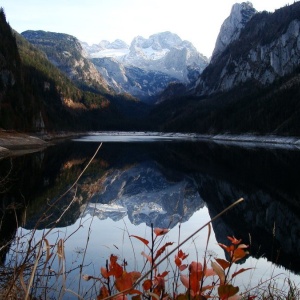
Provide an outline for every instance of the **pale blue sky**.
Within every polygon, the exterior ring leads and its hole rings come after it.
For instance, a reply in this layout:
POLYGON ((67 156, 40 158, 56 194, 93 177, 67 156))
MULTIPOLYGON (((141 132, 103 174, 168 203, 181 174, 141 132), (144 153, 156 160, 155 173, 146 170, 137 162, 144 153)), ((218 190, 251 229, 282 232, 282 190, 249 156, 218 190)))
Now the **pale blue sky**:
MULTIPOLYGON (((0 6, 4 8, 7 20, 13 29, 20 33, 29 29, 51 31, 70 34, 85 42, 92 43, 97 43, 105 39, 111 42, 118 38, 130 43, 133 38, 138 35, 148 38, 152 34, 165 31, 170 31, 177 34, 183 39, 192 42, 198 51, 209 57, 212 53, 221 24, 230 13, 232 4, 243 1, 232 0, 117 0, 23 0, 0 0, 0 6)), ((265 10, 272 11, 294 1, 290 0, 252 0, 254 7, 259 11, 265 10)))

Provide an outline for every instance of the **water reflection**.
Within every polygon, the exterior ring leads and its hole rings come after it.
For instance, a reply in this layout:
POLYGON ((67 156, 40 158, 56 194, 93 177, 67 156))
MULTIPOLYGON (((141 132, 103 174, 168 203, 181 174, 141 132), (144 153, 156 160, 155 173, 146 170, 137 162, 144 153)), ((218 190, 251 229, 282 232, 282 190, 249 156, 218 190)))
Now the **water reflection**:
POLYGON ((217 240, 224 243, 227 235, 233 234, 251 245, 251 254, 258 257, 262 256, 295 272, 300 273, 300 244, 299 240, 300 226, 300 187, 298 183, 298 172, 300 165, 300 151, 269 149, 251 149, 200 142, 168 143, 112 143, 104 143, 100 151, 84 175, 73 190, 57 202, 58 197, 75 181, 97 148, 97 143, 68 142, 50 148, 43 152, 12 159, 5 159, 0 162, 0 177, 4 178, 12 166, 9 183, 2 186, 1 203, 1 212, 2 224, 0 234, 2 246, 8 242, 14 234, 17 227, 21 225, 28 229, 36 228, 37 221, 40 229, 51 226, 65 227, 75 223, 79 217, 93 214, 101 220, 108 218, 120 221, 126 214, 132 224, 151 223, 161 227, 173 227, 179 222, 187 222, 195 212, 206 205, 209 211, 210 217, 214 216, 240 197, 244 197, 246 201, 212 224, 217 240), (64 214, 64 209, 70 206, 68 212, 64 214))
POLYGON ((200 197, 197 188, 197 186, 192 178, 178 171, 171 173, 158 163, 150 160, 146 160, 123 168, 111 169, 103 174, 101 185, 101 191, 96 193, 90 198, 85 214, 94 214, 101 219, 110 217, 114 220, 120 220, 126 213, 131 223, 135 224, 146 223, 149 227, 152 223, 155 227, 167 228, 171 228, 179 222, 185 222, 198 210, 204 206, 204 202, 200 197))

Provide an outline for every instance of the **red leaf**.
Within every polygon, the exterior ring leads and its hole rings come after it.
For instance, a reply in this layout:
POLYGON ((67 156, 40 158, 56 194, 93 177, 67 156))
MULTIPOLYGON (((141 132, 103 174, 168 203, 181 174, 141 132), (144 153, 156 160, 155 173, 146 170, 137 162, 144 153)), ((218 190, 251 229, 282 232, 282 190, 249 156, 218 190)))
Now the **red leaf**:
POLYGON ((120 266, 117 262, 117 256, 113 255, 111 255, 110 258, 110 269, 108 273, 108 275, 112 275, 116 277, 117 278, 121 276, 123 272, 123 270, 122 266, 120 266))
POLYGON ((195 295, 196 295, 200 288, 200 280, 201 280, 203 276, 202 272, 197 272, 193 273, 190 273, 190 278, 189 276, 190 283, 190 287, 194 294, 195 295))
POLYGON ((207 268, 204 273, 204 274, 206 277, 211 276, 215 276, 216 274, 214 270, 212 269, 207 268))
POLYGON ((224 249, 229 253, 233 251, 234 251, 235 247, 234 249, 234 245, 232 245, 228 246, 221 243, 218 243, 218 245, 224 249))
POLYGON ((186 265, 183 265, 179 266, 179 270, 182 271, 183 271, 189 266, 185 264, 186 265))
POLYGON ((158 276, 163 277, 167 276, 169 272, 170 271, 164 271, 163 273, 158 275, 158 276))
POLYGON ((221 300, 226 300, 230 297, 233 296, 239 292, 239 287, 235 287, 229 284, 227 285, 220 285, 218 289, 218 294, 221 300))
POLYGON ((238 240, 233 236, 234 237, 227 236, 227 237, 231 242, 232 244, 236 245, 241 244, 239 243, 243 240, 240 240, 242 239, 238 240))
POLYGON ((155 228, 154 227, 154 232, 156 235, 157 236, 163 235, 169 232, 169 229, 155 228))
POLYGON ((134 237, 138 239, 143 242, 147 247, 149 243, 149 241, 141 237, 135 235, 131 235, 131 237, 134 237))
POLYGON ((241 269, 236 272, 232 274, 232 278, 233 278, 239 274, 251 269, 253 268, 245 268, 247 269, 243 268, 241 269))
POLYGON ((217 258, 215 259, 221 267, 225 270, 230 266, 230 263, 226 260, 217 258))
POLYGON ((180 279, 183 285, 188 289, 189 287, 189 278, 188 277, 184 275, 180 275, 180 279))
POLYGON ((148 255, 143 251, 141 253, 151 264, 152 262, 152 257, 148 255))
POLYGON ((100 292, 98 296, 97 295, 97 300, 99 300, 109 297, 109 293, 108 289, 104 286, 103 285, 100 289, 100 292))
POLYGON ((134 295, 136 296, 132 296, 132 300, 141 300, 141 295, 134 295))
POLYGON ((166 244, 159 249, 157 250, 154 260, 156 260, 165 250, 167 246, 173 245, 173 242, 167 242, 166 244))
POLYGON ((182 262, 180 258, 176 256, 175 257, 175 263, 177 267, 181 266, 182 262))
POLYGON ((132 294, 132 293, 136 294, 137 293, 134 289, 133 291, 133 285, 137 278, 139 278, 141 274, 138 272, 131 272, 127 273, 125 270, 122 275, 115 280, 115 285, 118 291, 120 292, 125 291, 126 291, 126 293, 127 294, 132 294), (128 289, 132 289, 128 291, 127 291, 128 289))
POLYGON ((106 268, 105 267, 101 267, 101 273, 104 278, 108 278, 109 276, 109 275, 106 268))
POLYGON ((181 250, 179 250, 178 253, 178 257, 183 260, 190 254, 186 254, 181 250))
POLYGON ((243 258, 248 254, 249 254, 248 252, 243 250, 242 248, 238 248, 233 252, 233 256, 232 261, 235 262, 243 258))
POLYGON ((189 266, 189 271, 192 273, 202 272, 203 267, 201 263, 199 262, 192 261, 190 265, 189 266))
POLYGON ((158 275, 154 277, 154 282, 155 288, 156 288, 161 291, 161 290, 165 288, 165 280, 164 278, 167 274, 168 276, 169 271, 166 271, 161 274, 158 274, 158 275))
POLYGON ((149 279, 148 279, 144 281, 142 285, 144 290, 149 290, 152 286, 152 281, 149 279))

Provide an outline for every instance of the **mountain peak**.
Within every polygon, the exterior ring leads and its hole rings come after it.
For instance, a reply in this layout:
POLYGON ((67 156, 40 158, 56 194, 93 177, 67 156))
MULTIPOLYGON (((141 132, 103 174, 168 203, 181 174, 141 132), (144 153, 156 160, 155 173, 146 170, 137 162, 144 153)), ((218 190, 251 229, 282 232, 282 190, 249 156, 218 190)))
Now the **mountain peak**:
POLYGON ((108 49, 126 49, 130 47, 122 40, 118 39, 117 38, 114 42, 110 43, 105 47, 108 49))
MULTIPOLYGON (((206 57, 199 53, 195 47, 190 42, 183 40, 176 34, 168 31, 151 35, 147 38, 140 36, 136 36, 132 41, 129 48, 115 48, 106 42, 101 42, 102 49, 91 48, 84 44, 86 50, 96 66, 98 70, 115 91, 119 92, 123 91, 141 99, 154 99, 154 96, 161 92, 172 82, 179 82, 183 84, 190 84, 196 80, 207 65, 208 61, 206 57)), ((118 45, 123 43, 119 40, 114 42, 118 45)))
POLYGON ((246 1, 248 2, 237 3, 232 6, 231 12, 228 18, 226 18, 222 25, 218 36, 216 42, 214 50, 212 56, 211 61, 214 61, 216 58, 230 43, 238 38, 242 29, 244 28, 247 23, 257 11, 254 8, 252 2, 246 1))
POLYGON ((166 31, 167 32, 157 33, 152 35, 147 39, 141 36, 138 36, 134 38, 131 44, 131 48, 133 49, 136 47, 144 49, 149 48, 151 48, 155 50, 161 50, 166 49, 170 50, 173 47, 179 46, 182 42, 181 38, 176 34, 166 31))

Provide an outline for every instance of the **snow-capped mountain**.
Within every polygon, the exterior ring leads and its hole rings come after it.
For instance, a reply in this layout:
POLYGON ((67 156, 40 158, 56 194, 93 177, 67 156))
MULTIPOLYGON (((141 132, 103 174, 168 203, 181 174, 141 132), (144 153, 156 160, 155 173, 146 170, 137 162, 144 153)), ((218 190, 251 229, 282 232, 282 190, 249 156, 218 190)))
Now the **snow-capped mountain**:
POLYGON ((112 43, 105 41, 100 42, 99 44, 90 46, 86 43, 82 43, 83 47, 96 66, 101 75, 105 77, 107 81, 116 92, 126 92, 141 98, 148 98, 158 94, 164 90, 171 82, 179 82, 189 86, 202 72, 208 64, 208 59, 200 53, 197 50, 190 42, 184 41, 176 34, 169 32, 164 32, 152 35, 147 39, 140 36, 135 37, 129 46, 124 42, 117 40, 112 43))

